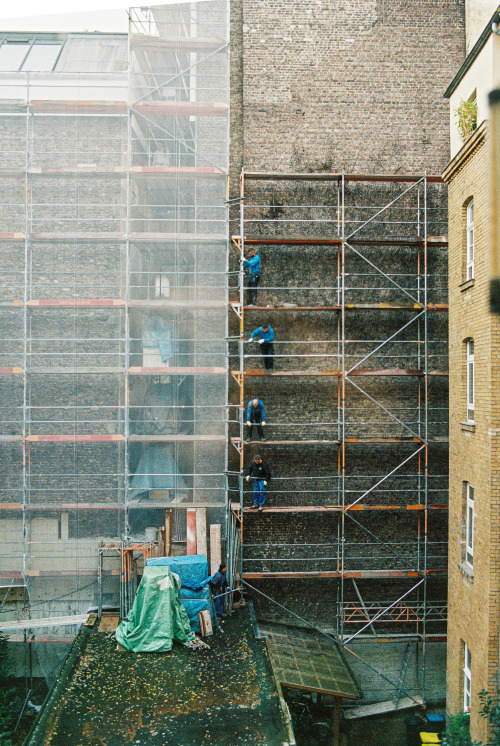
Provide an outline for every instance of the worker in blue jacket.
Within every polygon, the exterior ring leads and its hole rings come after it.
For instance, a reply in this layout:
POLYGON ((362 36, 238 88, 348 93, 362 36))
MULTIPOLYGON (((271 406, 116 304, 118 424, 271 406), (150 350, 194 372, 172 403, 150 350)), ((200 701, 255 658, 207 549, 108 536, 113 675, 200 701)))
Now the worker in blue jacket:
POLYGON ((256 250, 252 249, 248 253, 248 259, 242 257, 241 261, 244 268, 249 268, 249 278, 247 288, 247 306, 253 305, 257 305, 257 287, 260 281, 261 267, 261 260, 259 255, 256 250))
POLYGON ((253 426, 255 423, 257 430, 260 441, 265 441, 263 427, 265 424, 265 410, 263 402, 260 399, 256 398, 248 402, 246 417, 247 431, 247 442, 251 441, 253 426))
POLYGON ((274 330, 267 322, 264 325, 253 330, 250 335, 249 342, 257 341, 261 346, 261 350, 264 362, 264 366, 266 370, 272 370, 273 366, 274 347, 273 343, 274 339, 274 330))
POLYGON ((211 582, 215 611, 217 617, 223 617, 224 608, 225 594, 228 583, 226 574, 227 572, 227 565, 224 563, 219 566, 218 572, 214 574, 210 582, 211 582))

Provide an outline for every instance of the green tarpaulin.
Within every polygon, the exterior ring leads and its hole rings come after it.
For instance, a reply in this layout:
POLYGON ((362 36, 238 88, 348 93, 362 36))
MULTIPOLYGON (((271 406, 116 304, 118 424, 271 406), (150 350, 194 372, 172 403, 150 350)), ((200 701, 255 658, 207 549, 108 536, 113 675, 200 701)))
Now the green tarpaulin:
POLYGON ((180 581, 179 577, 171 572, 170 567, 158 566, 146 566, 132 607, 127 618, 121 622, 116 631, 116 641, 131 652, 161 652, 171 650, 174 639, 181 643, 185 643, 196 637, 191 629, 189 619, 182 603, 179 599, 180 581))

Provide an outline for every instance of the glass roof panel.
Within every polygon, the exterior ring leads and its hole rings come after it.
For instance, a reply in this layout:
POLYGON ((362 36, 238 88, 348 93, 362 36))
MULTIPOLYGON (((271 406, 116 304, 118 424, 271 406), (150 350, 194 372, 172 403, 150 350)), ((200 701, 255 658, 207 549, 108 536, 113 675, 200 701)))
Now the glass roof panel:
POLYGON ((29 42, 3 42, 0 47, 0 70, 7 71, 17 71, 22 63, 30 45, 29 42))
POLYGON ((29 53, 27 58, 22 67, 22 71, 51 71, 54 67, 56 61, 62 46, 60 43, 50 44, 45 44, 35 43, 29 53))

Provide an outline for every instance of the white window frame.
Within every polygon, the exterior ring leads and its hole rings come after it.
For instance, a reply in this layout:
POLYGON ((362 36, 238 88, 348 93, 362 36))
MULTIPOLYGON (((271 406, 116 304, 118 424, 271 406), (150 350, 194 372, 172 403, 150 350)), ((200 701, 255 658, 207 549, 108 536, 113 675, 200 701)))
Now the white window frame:
POLYGON ((474 536, 474 488, 468 481, 466 484, 466 501, 465 532, 465 560, 468 565, 473 566, 474 536))
POLYGON ((463 708, 464 712, 470 711, 471 705, 471 681, 472 677, 471 666, 471 653, 466 643, 464 641, 464 657, 463 680, 463 708))
POLYGON ((474 279, 475 274, 474 259, 474 200, 471 198, 467 204, 466 209, 466 280, 474 279))
POLYGON ((474 349, 474 340, 470 339, 466 341, 466 392, 467 414, 467 422, 474 423, 475 410, 474 401, 474 376, 475 372, 474 349))

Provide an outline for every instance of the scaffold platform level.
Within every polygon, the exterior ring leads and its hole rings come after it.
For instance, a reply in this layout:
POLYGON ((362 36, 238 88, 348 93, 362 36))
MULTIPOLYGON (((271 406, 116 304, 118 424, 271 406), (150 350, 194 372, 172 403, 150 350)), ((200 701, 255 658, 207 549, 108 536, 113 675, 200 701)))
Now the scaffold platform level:
MULTIPOLYGON (((81 115, 104 114, 127 116, 129 108, 125 101, 70 100, 38 99, 32 99, 27 102, 21 101, 16 103, 3 100, 2 110, 30 111, 34 113, 55 114, 59 113, 81 115)), ((136 112, 150 116, 225 117, 228 111, 228 104, 223 102, 183 101, 163 101, 150 99, 136 102, 130 107, 136 112)))
POLYGON ((246 171, 241 173, 245 181, 333 181, 348 183, 349 182, 398 183, 410 183, 415 184, 424 180, 428 183, 443 184, 443 177, 439 174, 348 174, 329 172, 320 172, 316 173, 304 172, 256 172, 246 171))
POLYGON ((168 443, 197 442, 201 443, 204 442, 226 442, 226 438, 225 435, 210 434, 206 435, 198 434, 181 434, 167 435, 158 434, 152 435, 129 434, 129 442, 161 442, 168 443))
POLYGON ((204 367, 200 366, 196 367, 177 366, 155 367, 147 367, 133 366, 128 369, 128 375, 187 375, 223 375, 227 374, 227 370, 222 367, 204 367))
POLYGON ((446 575, 446 570, 442 569, 429 569, 426 571, 406 570, 361 570, 331 571, 304 571, 260 572, 244 571, 242 576, 244 580, 255 580, 259 579, 266 580, 289 579, 314 579, 318 578, 341 579, 379 579, 402 578, 423 578, 433 575, 446 575))
MULTIPOLYGON (((312 370, 306 371, 271 371, 263 369, 250 369, 243 372, 244 377, 314 377, 338 377, 342 375, 340 370, 331 369, 333 370, 313 371, 312 370)), ((240 371, 231 371, 232 376, 236 379, 240 376, 240 371)))
MULTIPOLYGON (((265 442, 267 446, 272 445, 338 445, 342 441, 331 439, 305 439, 301 440, 287 439, 280 440, 274 439, 266 439, 265 442)), ((232 437, 231 442, 236 445, 241 444, 241 439, 237 437, 232 437)), ((252 441, 248 444, 258 445, 258 441, 252 441)))
MULTIPOLYGON (((368 505, 359 504, 348 507, 348 511, 402 511, 449 510, 447 505, 432 504, 426 506, 423 504, 389 505, 368 505)), ((274 506, 272 507, 264 505, 262 513, 286 513, 288 514, 341 512, 345 509, 340 505, 310 506, 274 506)), ((258 512, 253 508, 249 506, 243 508, 243 513, 258 516, 258 512)), ((241 508, 240 503, 236 503, 232 502, 230 508, 236 513, 241 513, 241 508)))
POLYGON ((86 307, 91 308, 95 307, 100 308, 125 308, 125 301, 121 299, 106 299, 32 299, 27 301, 27 307, 31 309, 38 308, 59 308, 86 307))
POLYGON ((208 234, 157 232, 132 232, 128 235, 122 232, 112 231, 94 231, 48 232, 31 232, 27 234, 20 232, 0 233, 0 241, 23 241, 27 240, 35 242, 83 242, 87 243, 98 242, 126 242, 127 238, 133 243, 170 243, 174 245, 217 244, 226 243, 225 235, 216 233, 208 234))
MULTIPOLYGON (((379 310, 434 311, 440 311, 445 312, 449 310, 448 304, 430 304, 425 307, 421 304, 415 303, 411 304, 393 303, 386 303, 383 302, 375 304, 346 303, 343 307, 342 305, 320 306, 305 306, 293 305, 273 306, 269 305, 263 306, 243 306, 244 311, 249 312, 256 311, 263 312, 286 311, 290 312, 297 311, 342 311, 343 309, 350 310, 379 310)), ((230 301, 230 305, 236 306, 236 303, 230 301)))
POLYGON ((148 51, 157 49, 162 51, 165 48, 173 49, 176 52, 188 52, 215 51, 226 46, 226 42, 221 39, 213 37, 193 37, 191 36, 184 38, 177 36, 168 37, 163 35, 157 38, 144 34, 134 33, 129 36, 131 45, 139 49, 142 47, 148 51))
MULTIPOLYGON (((444 236, 430 236, 426 239, 417 236, 408 238, 398 237, 374 238, 350 238, 346 239, 336 238, 326 238, 322 236, 292 236, 288 237, 266 236, 249 236, 244 238, 244 244, 248 246, 270 245, 301 246, 335 246, 339 247, 346 243, 356 246, 400 247, 423 247, 426 243, 435 247, 448 248, 448 239, 444 236)), ((241 235, 233 235, 231 239, 236 248, 241 245, 241 235)))
MULTIPOLYGON (((27 173, 30 176, 59 176, 64 175, 87 176, 124 176, 127 172, 127 168, 120 166, 110 166, 106 167, 97 164, 81 165, 54 168, 46 167, 30 167, 24 171, 4 168, 0 168, 0 178, 25 177, 27 173)), ((151 166, 131 166, 128 172, 137 176, 156 176, 181 178, 226 177, 225 172, 217 167, 205 166, 151 166)))
POLYGON ((57 366, 45 367, 32 366, 26 372, 26 376, 41 375, 93 375, 100 374, 108 375, 125 374, 126 370, 124 366, 57 366))
POLYGON ((85 502, 71 503, 64 502, 62 503, 43 503, 31 504, 24 506, 20 503, 8 503, 0 502, 0 510, 17 511, 25 510, 29 512, 44 511, 55 511, 59 513, 62 511, 77 511, 81 510, 92 511, 122 511, 126 510, 125 504, 107 503, 89 503, 85 502))

